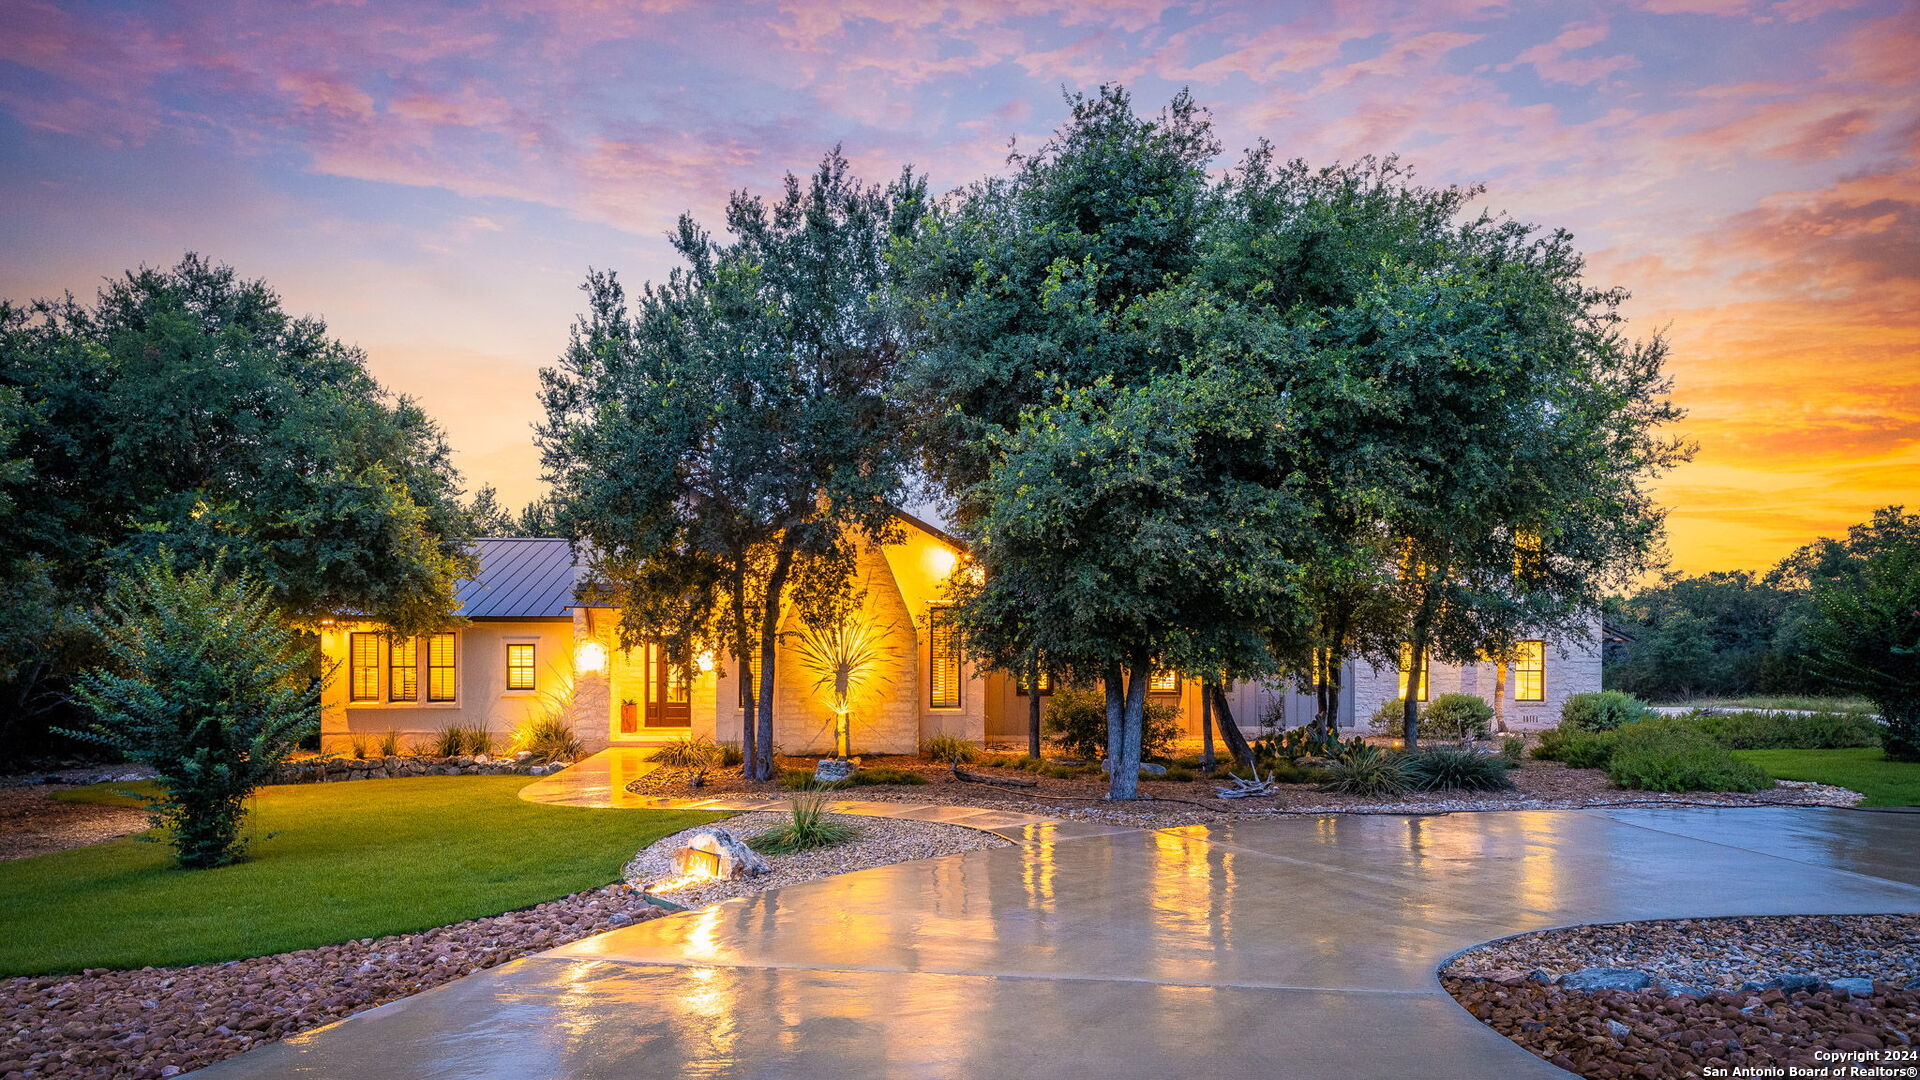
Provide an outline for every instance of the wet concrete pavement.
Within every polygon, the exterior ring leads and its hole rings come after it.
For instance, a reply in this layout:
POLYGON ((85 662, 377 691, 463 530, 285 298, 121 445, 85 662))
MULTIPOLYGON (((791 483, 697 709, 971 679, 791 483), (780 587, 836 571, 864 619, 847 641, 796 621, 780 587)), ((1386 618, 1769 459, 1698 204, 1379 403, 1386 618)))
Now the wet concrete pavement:
POLYGON ((1385 1078, 1565 1077, 1475 1021, 1440 989, 1434 970, 1453 952, 1503 935, 1572 923, 1687 916, 1920 911, 1920 817, 1809 809, 1670 809, 1253 819, 1155 832, 1071 824, 1008 824, 1019 845, 860 871, 600 935, 451 984, 205 1070, 206 1077, 1163 1077, 1189 1075, 1385 1078))

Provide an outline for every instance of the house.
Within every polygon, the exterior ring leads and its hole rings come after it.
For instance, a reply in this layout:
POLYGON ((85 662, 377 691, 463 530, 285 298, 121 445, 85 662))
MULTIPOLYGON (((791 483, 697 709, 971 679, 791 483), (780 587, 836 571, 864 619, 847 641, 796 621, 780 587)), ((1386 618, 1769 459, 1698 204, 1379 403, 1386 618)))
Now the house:
MULTIPOLYGON (((419 639, 392 637, 377 625, 344 621, 321 628, 322 653, 338 672, 323 696, 322 741, 327 750, 345 749, 352 735, 376 737, 392 730, 409 742, 420 742, 448 726, 486 727, 503 743, 529 719, 565 717, 588 749, 656 744, 691 736, 738 742, 746 719, 737 665, 721 657, 701 656, 690 679, 664 662, 658 647, 619 648, 617 610, 581 601, 582 568, 564 539, 499 538, 476 541, 479 571, 456 592, 463 626, 419 639)), ((901 542, 861 548, 855 571, 863 596, 851 620, 876 658, 868 675, 837 699, 831 677, 823 677, 806 625, 792 612, 783 624, 775 691, 775 744, 786 754, 832 753, 838 716, 844 711, 855 753, 911 753, 936 733, 990 742, 1024 741, 1028 714, 1026 690, 1004 673, 978 671, 960 649, 941 587, 965 554, 960 540, 903 512, 901 542)), ((1597 643, 1543 639, 1525 644, 1521 659, 1498 672, 1495 664, 1430 665, 1424 681, 1428 696, 1457 691, 1495 698, 1509 729, 1551 727, 1567 694, 1600 689, 1600 657, 1597 643)), ((1293 727, 1312 719, 1313 697, 1285 687, 1241 683, 1228 692, 1235 716, 1250 732, 1270 717, 1293 727)), ((1400 695, 1405 672, 1350 661, 1342 692, 1342 724, 1363 726, 1382 702, 1400 695)), ((1150 683, 1150 698, 1177 706, 1190 735, 1199 735, 1201 710, 1198 683, 1169 674, 1150 683)))

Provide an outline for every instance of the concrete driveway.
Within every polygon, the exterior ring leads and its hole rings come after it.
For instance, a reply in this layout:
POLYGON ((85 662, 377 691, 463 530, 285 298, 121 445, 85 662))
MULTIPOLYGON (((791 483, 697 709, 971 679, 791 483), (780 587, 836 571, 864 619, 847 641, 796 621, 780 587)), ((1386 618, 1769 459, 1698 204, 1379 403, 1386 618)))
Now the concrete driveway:
POLYGON ((1434 970, 1453 952, 1502 935, 1567 924, 1686 916, 1920 911, 1920 816, 1803 809, 1674 809, 1257 819, 1157 832, 1074 824, 1007 826, 1020 845, 862 871, 619 930, 497 968, 205 1069, 205 1077, 785 1077, 1161 1078, 1187 1075, 1466 1080, 1567 1076, 1479 1024, 1440 989, 1434 970))

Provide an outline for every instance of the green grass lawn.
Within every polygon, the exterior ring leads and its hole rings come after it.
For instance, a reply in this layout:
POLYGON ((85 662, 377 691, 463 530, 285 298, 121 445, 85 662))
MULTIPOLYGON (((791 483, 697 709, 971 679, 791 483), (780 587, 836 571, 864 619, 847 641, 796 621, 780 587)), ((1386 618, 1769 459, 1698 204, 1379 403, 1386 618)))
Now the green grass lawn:
POLYGON ((1869 714, 1876 713, 1876 705, 1863 698, 1853 697, 1794 695, 1748 695, 1735 697, 1703 698, 1684 701, 1653 702, 1657 705, 1721 709, 1783 710, 1869 714))
POLYGON ((1887 762, 1879 748, 1817 750, 1735 750, 1735 756, 1757 765, 1776 778, 1831 784, 1864 793, 1867 797, 1862 806, 1903 806, 1920 804, 1920 763, 1887 762))
MULTIPOLYGON (((528 906, 615 881, 626 859, 661 836, 723 815, 549 806, 521 801, 516 794, 529 777, 460 775, 261 788, 247 827, 254 838, 248 862, 211 870, 176 870, 168 846, 134 837, 0 864, 0 974, 68 972, 88 967, 128 968, 213 962, 418 930, 528 906)), ((110 782, 60 793, 69 800, 126 803, 118 793, 139 786, 110 782)))

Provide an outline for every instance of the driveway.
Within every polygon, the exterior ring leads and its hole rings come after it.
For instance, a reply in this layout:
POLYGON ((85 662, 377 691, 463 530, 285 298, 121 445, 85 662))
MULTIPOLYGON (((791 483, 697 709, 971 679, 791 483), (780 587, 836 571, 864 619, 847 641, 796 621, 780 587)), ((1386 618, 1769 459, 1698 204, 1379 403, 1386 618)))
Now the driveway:
POLYGON ((1689 916, 1920 911, 1920 816, 1805 809, 1622 810, 1260 819, 1156 832, 1069 823, 1003 827, 1021 844, 847 874, 616 931, 494 969, 206 1069, 205 1077, 785 1077, 1161 1078, 1186 1075, 1467 1080, 1567 1076, 1479 1024, 1440 989, 1434 971, 1453 952, 1499 936, 1565 924, 1689 916))

